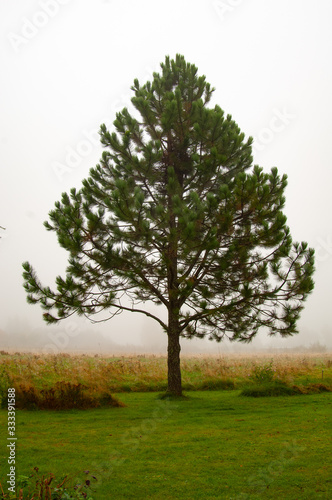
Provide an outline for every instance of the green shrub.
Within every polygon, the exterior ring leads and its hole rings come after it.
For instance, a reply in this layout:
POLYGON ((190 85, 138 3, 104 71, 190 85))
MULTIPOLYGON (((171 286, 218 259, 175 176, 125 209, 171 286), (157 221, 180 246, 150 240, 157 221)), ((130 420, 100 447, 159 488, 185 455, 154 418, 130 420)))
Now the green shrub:
POLYGON ((251 397, 263 397, 272 396, 293 395, 301 393, 299 390, 289 386, 281 382, 275 381, 272 382, 250 386, 242 390, 241 395, 251 397))
POLYGON ((269 364, 261 366, 257 365, 255 365, 249 377, 252 381, 258 384, 264 383, 262 384, 270 383, 274 380, 275 376, 275 371, 272 367, 272 362, 269 363, 269 364))
POLYGON ((331 392, 331 388, 324 384, 311 384, 304 386, 295 386, 297 385, 289 386, 287 383, 276 380, 269 383, 252 385, 247 387, 242 390, 240 396, 257 397, 282 396, 304 394, 312 394, 324 392, 331 392))
POLYGON ((202 384, 199 385, 197 389, 200 390, 233 390, 235 389, 235 385, 232 379, 211 379, 213 378, 205 380, 202 384))
MULTIPOLYGON (((117 407, 125 405, 106 392, 93 397, 86 392, 87 387, 79 383, 75 384, 68 382, 57 382, 54 386, 42 389, 38 389, 32 385, 20 384, 15 388, 16 408, 32 410, 41 409, 57 410, 80 409, 94 408, 102 406, 112 406, 117 407)), ((7 395, 2 393, 2 407, 6 407, 7 395)))

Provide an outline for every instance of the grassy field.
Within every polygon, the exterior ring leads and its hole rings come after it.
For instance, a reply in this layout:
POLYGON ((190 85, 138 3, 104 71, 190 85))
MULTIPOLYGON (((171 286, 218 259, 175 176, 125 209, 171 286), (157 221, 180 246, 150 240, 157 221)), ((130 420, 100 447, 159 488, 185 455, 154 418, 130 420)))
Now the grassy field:
MULTIPOLYGON (((205 391, 191 393, 188 400, 175 401, 159 400, 154 393, 123 393, 120 398, 127 406, 122 408, 64 411, 17 411, 17 475, 25 475, 35 467, 39 467, 39 474, 55 473, 55 480, 69 474, 73 480, 72 485, 84 482, 87 476, 92 480, 90 494, 93 499, 202 499, 260 499, 330 499, 332 495, 331 469, 329 461, 331 454, 331 415, 332 393, 325 394, 274 398, 243 398, 238 391, 205 391)), ((5 440, 1 440, 1 466, 0 475, 2 484, 7 472, 6 458, 8 454, 5 440)), ((1 427, 6 427, 6 410, 0 412, 1 427)))
MULTIPOLYGON (((57 382, 68 381, 84 385, 92 393, 107 391, 120 392, 164 391, 167 386, 167 357, 155 356, 130 356, 126 357, 106 356, 72 356, 68 354, 50 355, 38 355, 17 353, 11 355, 4 353, 0 357, 0 389, 11 384, 18 386, 42 388, 54 386, 57 382)), ((321 354, 275 355, 258 355, 254 356, 236 355, 212 357, 182 357, 181 365, 183 386, 185 390, 226 389, 241 388, 252 381, 252 376, 256 368, 270 366, 276 378, 283 380, 290 384, 324 383, 332 386, 332 354, 328 353, 321 354)))
MULTIPOLYGON (((101 389, 113 387, 116 397, 126 405, 121 407, 58 411, 43 410, 39 411, 16 410, 17 464, 16 479, 33 473, 47 480, 54 473, 52 484, 57 485, 67 474, 67 491, 74 495, 62 498, 83 498, 81 491, 94 499, 237 499, 332 499, 331 462, 332 393, 306 395, 251 398, 241 396, 239 389, 253 382, 254 374, 263 374, 266 367, 273 371, 274 375, 298 384, 318 383, 324 380, 326 384, 331 382, 331 355, 267 357, 187 358, 182 361, 184 384, 196 390, 186 391, 187 399, 173 401, 161 400, 153 389, 165 389, 166 366, 164 358, 150 357, 117 358, 15 355, 11 356, 4 354, 1 358, 1 384, 8 387, 8 381, 42 387, 54 385, 58 381, 71 380, 101 389), (234 383, 235 390, 197 390, 202 385, 218 387, 218 380, 228 380, 234 383), (85 481, 91 482, 85 491, 85 481), (74 491, 73 485, 83 485, 74 491), (132 392, 123 392, 127 386, 132 392)), ((3 408, 0 412, 0 425, 5 431, 0 443, 0 481, 5 492, 8 471, 7 424, 7 411, 3 408)))

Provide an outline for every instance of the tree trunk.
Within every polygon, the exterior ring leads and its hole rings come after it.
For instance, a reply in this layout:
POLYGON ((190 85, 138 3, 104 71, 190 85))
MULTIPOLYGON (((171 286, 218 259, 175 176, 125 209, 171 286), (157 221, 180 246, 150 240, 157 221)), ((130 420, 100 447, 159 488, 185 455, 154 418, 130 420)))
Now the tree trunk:
POLYGON ((174 195, 178 194, 181 198, 182 194, 182 182, 180 173, 173 163, 174 158, 171 158, 174 152, 172 136, 169 132, 167 139, 167 152, 165 162, 167 177, 168 192, 167 199, 169 222, 169 227, 168 244, 166 256, 168 291, 168 328, 167 332, 168 336, 168 393, 177 396, 182 396, 182 391, 180 361, 180 347, 179 302, 178 263, 178 241, 180 237, 177 222, 177 217, 174 211, 174 195), (174 173, 171 173, 170 166, 172 166, 174 173))
POLYGON ((180 366, 180 332, 178 319, 177 314, 173 311, 169 311, 168 346, 168 387, 167 392, 174 395, 181 396, 182 394, 181 371, 180 366))

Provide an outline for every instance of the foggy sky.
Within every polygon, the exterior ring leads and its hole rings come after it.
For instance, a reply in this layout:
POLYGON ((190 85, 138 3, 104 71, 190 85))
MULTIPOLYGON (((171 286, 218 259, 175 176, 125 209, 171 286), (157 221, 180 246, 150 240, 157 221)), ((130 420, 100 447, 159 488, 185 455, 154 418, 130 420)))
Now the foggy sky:
MULTIPOLYGON (((28 305, 22 283, 22 262, 28 260, 35 268, 43 284, 54 287, 54 277, 65 272, 68 254, 58 246, 56 235, 45 230, 43 224, 61 193, 77 187, 99 160, 102 152, 97 133, 103 121, 111 130, 116 111, 130 105, 131 86, 136 77, 142 84, 149 80, 167 55, 183 54, 216 89, 212 104, 219 104, 226 113, 230 113, 246 136, 254 136, 254 162, 268 171, 274 166, 288 175, 285 210, 293 239, 307 242, 316 249, 315 290, 308 299, 299 324, 300 334, 291 339, 268 339, 263 332, 254 345, 286 347, 319 343, 332 347, 330 310, 332 266, 331 184, 332 176, 330 147, 332 106, 331 29, 332 3, 328 0, 314 2, 307 0, 233 0, 215 1, 171 0, 165 3, 148 0, 94 0, 18 0, 0 3, 0 44, 1 66, 0 94, 0 223, 7 231, 0 230, 0 350, 12 345, 16 349, 57 344, 66 348, 98 350, 122 345, 161 349, 165 348, 167 340, 157 324, 143 316, 123 314, 104 324, 91 325, 74 317, 50 328, 43 322, 41 307, 28 305)), ((193 343, 193 348, 210 349, 217 353, 228 349, 227 344, 193 343)))

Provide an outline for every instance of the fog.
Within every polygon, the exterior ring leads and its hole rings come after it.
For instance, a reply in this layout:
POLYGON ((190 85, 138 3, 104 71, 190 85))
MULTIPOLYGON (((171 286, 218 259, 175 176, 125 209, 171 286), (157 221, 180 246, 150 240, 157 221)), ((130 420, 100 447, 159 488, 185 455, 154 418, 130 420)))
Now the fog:
MULTIPOLYGON (((92 324, 74 316, 56 326, 46 326, 40 307, 28 305, 22 283, 22 262, 28 260, 35 268, 43 284, 53 287, 55 277, 66 270, 67 254, 57 243, 56 235, 45 230, 43 224, 62 192, 81 185, 82 180, 99 160, 102 152, 97 133, 103 121, 111 128, 116 112, 130 105, 131 86, 136 77, 142 83, 149 80, 167 55, 183 54, 216 89, 213 102, 230 114, 245 134, 254 136, 254 162, 268 171, 274 166, 289 178, 285 211, 294 241, 307 241, 316 251, 315 289, 308 299, 298 325, 299 334, 289 339, 269 338, 262 331, 251 345, 244 347, 224 342, 217 344, 206 340, 182 341, 183 352, 222 353, 234 350, 311 348, 318 345, 332 349, 330 310, 332 267, 331 188, 332 182, 331 156, 332 76, 331 58, 332 40, 330 25, 332 3, 328 0, 317 2, 306 0, 226 0, 222 1, 170 0, 165 3, 152 1, 88 0, 18 0, 0 3, 0 42, 1 64, 0 97, 0 224, 5 230, 0 229, 0 349, 28 350, 56 352, 67 350, 82 352, 166 352, 166 339, 158 324, 142 315, 122 314, 105 323, 92 324)), ((157 314, 166 315, 160 308, 157 314)))

